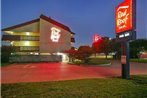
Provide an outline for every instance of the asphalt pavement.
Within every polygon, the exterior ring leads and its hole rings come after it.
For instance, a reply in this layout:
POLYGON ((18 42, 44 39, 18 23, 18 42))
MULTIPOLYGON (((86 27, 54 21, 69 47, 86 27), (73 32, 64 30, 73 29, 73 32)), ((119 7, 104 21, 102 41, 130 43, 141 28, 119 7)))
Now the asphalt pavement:
MULTIPOLYGON (((77 79, 94 78, 106 78, 110 77, 121 76, 121 66, 120 61, 114 60, 112 60, 110 65, 92 66, 87 66, 71 65, 64 63, 55 63, 51 62, 45 63, 15 63, 8 66, 2 67, 1 68, 1 83, 11 83, 30 82, 37 82, 54 81, 73 80, 77 79)), ((130 69, 131 75, 146 74, 147 74, 147 63, 136 63, 132 62, 130 65, 131 71, 130 69)))

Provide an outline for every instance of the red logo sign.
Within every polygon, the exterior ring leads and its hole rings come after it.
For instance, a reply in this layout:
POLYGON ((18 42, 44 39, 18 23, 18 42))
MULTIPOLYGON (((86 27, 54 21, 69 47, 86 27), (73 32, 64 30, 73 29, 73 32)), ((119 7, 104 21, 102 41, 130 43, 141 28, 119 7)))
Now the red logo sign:
POLYGON ((95 33, 93 40, 94 43, 99 42, 102 38, 100 35, 96 34, 95 33))
POLYGON ((128 30, 132 30, 133 29, 132 22, 133 13, 132 12, 133 0, 124 0, 126 1, 120 4, 120 5, 116 7, 116 33, 120 33, 128 30))

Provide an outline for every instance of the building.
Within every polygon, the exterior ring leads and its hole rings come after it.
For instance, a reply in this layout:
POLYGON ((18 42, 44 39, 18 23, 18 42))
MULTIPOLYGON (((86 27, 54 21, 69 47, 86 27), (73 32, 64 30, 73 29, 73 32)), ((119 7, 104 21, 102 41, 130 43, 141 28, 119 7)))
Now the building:
POLYGON ((5 33, 2 37, 2 41, 9 44, 10 47, 15 47, 15 53, 12 53, 14 56, 15 54, 23 56, 25 55, 29 56, 30 55, 52 55, 56 56, 57 55, 62 55, 62 59, 64 51, 70 49, 75 41, 74 37, 75 33, 72 32, 69 27, 66 26, 44 15, 42 15, 37 19, 33 20, 20 24, 6 28, 5 28, 1 30, 5 33))

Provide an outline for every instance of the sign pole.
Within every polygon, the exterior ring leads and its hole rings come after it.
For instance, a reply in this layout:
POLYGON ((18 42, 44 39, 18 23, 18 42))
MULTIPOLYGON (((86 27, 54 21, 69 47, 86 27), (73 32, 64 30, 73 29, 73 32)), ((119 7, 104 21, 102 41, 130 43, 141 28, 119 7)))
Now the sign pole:
POLYGON ((125 1, 119 4, 116 8, 116 40, 119 42, 121 42, 121 47, 122 51, 121 56, 121 65, 122 69, 121 74, 122 74, 122 78, 126 79, 130 79, 130 66, 129 57, 130 59, 129 54, 129 41, 131 40, 135 40, 136 38, 136 0, 125 0, 125 1))
POLYGON ((129 55, 129 41, 124 41, 126 42, 122 42, 121 46, 122 44, 122 55, 125 56, 125 63, 122 63, 122 78, 126 79, 130 79, 130 68, 129 55))

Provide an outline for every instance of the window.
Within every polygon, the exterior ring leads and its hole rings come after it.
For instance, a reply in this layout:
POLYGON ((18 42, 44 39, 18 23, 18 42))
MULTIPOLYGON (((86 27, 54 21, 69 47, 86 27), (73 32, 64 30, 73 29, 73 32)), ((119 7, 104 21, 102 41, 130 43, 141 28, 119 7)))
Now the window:
POLYGON ((39 47, 31 47, 27 46, 29 47, 25 46, 27 47, 20 47, 20 51, 39 51, 39 47))
POLYGON ((33 36, 21 36, 21 40, 25 40, 32 41, 38 41, 39 39, 39 37, 33 36))

